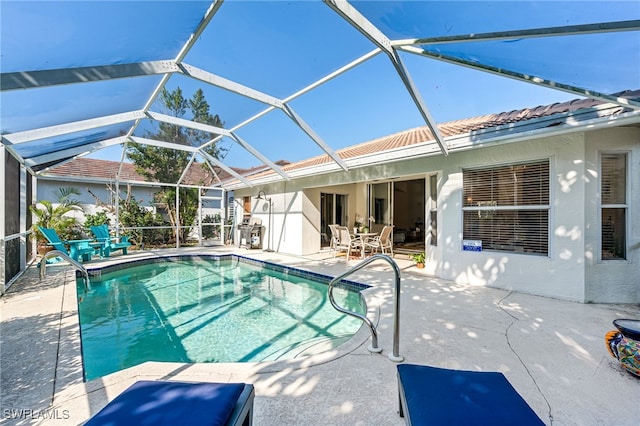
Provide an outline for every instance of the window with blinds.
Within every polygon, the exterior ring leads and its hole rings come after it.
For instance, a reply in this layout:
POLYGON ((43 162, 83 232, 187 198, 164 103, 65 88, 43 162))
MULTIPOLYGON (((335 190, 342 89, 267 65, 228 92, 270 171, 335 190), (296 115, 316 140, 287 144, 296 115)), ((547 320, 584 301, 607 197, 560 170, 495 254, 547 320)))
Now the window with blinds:
POLYGON ((487 250, 544 255, 548 255, 549 219, 549 191, 550 185, 549 160, 535 162, 507 165, 488 168, 463 170, 463 240, 481 240, 483 250, 487 250))
POLYGON ((627 202, 627 157, 625 153, 601 154, 601 179, 600 183, 601 201, 601 260, 626 260, 626 232, 627 202))

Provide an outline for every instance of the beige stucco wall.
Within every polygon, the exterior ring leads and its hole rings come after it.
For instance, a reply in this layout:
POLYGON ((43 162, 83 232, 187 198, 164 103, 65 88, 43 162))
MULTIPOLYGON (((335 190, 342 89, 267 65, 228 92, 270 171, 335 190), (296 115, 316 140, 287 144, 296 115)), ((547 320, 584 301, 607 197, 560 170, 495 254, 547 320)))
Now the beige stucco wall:
POLYGON ((602 153, 617 152, 627 152, 628 177, 627 184, 628 215, 627 220, 628 240, 627 260, 600 260, 599 243, 599 233, 586 231, 585 246, 585 270, 586 278, 585 301, 591 302, 620 303, 640 303, 640 129, 630 127, 590 132, 586 136, 585 165, 586 173, 584 178, 587 195, 584 206, 585 218, 585 229, 600 230, 600 211, 598 194, 600 185, 599 176, 599 158, 602 153))
MULTIPOLYGON (((436 172, 438 176, 438 247, 427 247, 427 270, 434 275, 460 283, 494 287, 582 302, 607 302, 640 303, 640 196, 630 196, 629 205, 628 261, 597 261, 597 247, 599 243, 598 194, 598 156, 601 150, 623 150, 629 152, 630 195, 638 191, 637 184, 640 180, 638 161, 640 157, 640 130, 632 128, 580 132, 521 142, 497 145, 440 156, 428 157, 299 179, 286 183, 286 192, 276 186, 252 189, 252 194, 261 189, 274 196, 274 228, 278 242, 274 248, 285 253, 304 255, 317 252, 320 247, 320 192, 345 193, 349 195, 349 223, 357 213, 366 214, 366 183, 376 180, 425 178, 436 172), (463 168, 536 160, 549 158, 551 174, 551 198, 549 256, 541 256, 511 253, 462 251, 462 230, 461 197, 463 168)), ((242 195, 246 190, 238 190, 237 194, 242 195)))
POLYGON ((441 247, 431 255, 431 259, 439 276, 461 283, 496 287, 571 300, 584 300, 584 223, 582 209, 574 207, 583 205, 584 187, 581 183, 582 161, 573 161, 583 155, 583 137, 579 133, 565 136, 475 150, 454 155, 443 163, 443 182, 440 199, 441 247), (462 219, 461 205, 462 199, 462 169, 492 164, 496 165, 549 158, 551 174, 551 196, 552 202, 550 216, 549 255, 545 256, 511 253, 463 251, 461 247, 462 219))

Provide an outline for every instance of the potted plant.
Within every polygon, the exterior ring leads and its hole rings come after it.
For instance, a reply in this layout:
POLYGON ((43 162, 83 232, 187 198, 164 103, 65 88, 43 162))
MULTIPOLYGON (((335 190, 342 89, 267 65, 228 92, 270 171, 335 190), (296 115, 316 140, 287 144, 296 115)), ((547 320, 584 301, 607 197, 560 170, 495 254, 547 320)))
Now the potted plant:
POLYGON ((353 230, 354 234, 360 232, 363 225, 364 220, 363 219, 358 213, 356 213, 353 230))
POLYGON ((411 259, 416 262, 416 266, 419 268, 424 268, 425 266, 425 255, 424 251, 419 253, 414 253, 410 255, 411 259))
POLYGON ((53 228, 62 240, 76 239, 81 236, 81 231, 77 219, 71 215, 66 214, 75 211, 83 211, 79 201, 72 196, 81 195, 78 189, 70 187, 65 188, 59 188, 56 192, 56 202, 45 200, 38 201, 36 204, 30 206, 30 210, 34 217, 34 221, 31 229, 35 234, 38 245, 38 250, 41 254, 46 251, 48 240, 39 232, 39 227, 48 228, 53 228))

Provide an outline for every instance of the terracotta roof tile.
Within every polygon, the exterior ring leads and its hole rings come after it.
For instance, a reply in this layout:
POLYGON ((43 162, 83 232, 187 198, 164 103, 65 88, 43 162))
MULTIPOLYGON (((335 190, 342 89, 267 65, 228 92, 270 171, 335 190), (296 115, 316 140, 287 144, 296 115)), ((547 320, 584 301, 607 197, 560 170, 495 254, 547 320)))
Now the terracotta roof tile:
MULTIPOLYGON (((92 178, 108 180, 114 180, 121 162, 105 160, 86 158, 77 158, 49 170, 46 174, 50 176, 88 177, 92 178)), ((187 184, 208 186, 217 181, 210 168, 203 164, 194 162, 191 165, 185 177, 184 183, 187 184)), ((122 168, 120 179, 124 181, 147 181, 144 177, 138 174, 135 170, 134 164, 126 162, 122 164, 122 168)), ((214 169, 221 180, 230 179, 231 175, 225 171, 216 167, 214 169)), ((232 168, 233 170, 242 175, 252 169, 232 168)), ((261 166, 260 170, 264 170, 261 166)))
MULTIPOLYGON (((518 123, 537 118, 576 111, 581 109, 592 108, 605 102, 589 99, 576 99, 570 101, 494 114, 485 115, 441 123, 438 127, 444 138, 455 136, 509 124, 518 123)), ((342 160, 405 147, 425 142, 434 141, 434 137, 427 126, 410 129, 335 151, 342 160)), ((333 161, 328 155, 324 154, 315 157, 292 163, 282 169, 286 172, 320 165, 333 161)), ((630 99, 640 98, 640 90, 621 92, 617 96, 630 99)), ((255 176, 261 177, 274 173, 270 171, 266 171, 255 176)), ((621 106, 618 111, 625 110, 621 106)))
MULTIPOLYGON (((113 180, 118 172, 119 162, 113 161, 84 158, 78 158, 47 170, 47 175, 79 177, 89 177, 109 180, 113 180)), ((126 180, 144 180, 140 175, 135 172, 133 164, 127 163, 123 163, 121 179, 126 180)))
MULTIPOLYGON (((582 109, 591 108, 604 103, 593 99, 577 99, 572 101, 474 117, 442 123, 438 125, 440 131, 445 138, 510 124, 519 123, 542 117, 551 117, 557 114, 569 113, 582 109)), ((335 153, 343 160, 405 147, 434 140, 433 135, 426 125, 382 137, 338 150, 335 153)), ((69 176, 81 176, 108 179, 114 179, 119 162, 83 158, 79 158, 48 171, 48 175, 69 176)), ((185 184, 208 185, 215 180, 209 168, 201 163, 193 163, 185 179, 185 184)), ((333 161, 329 155, 325 154, 292 163, 282 160, 275 162, 286 172, 325 164, 333 161)), ((247 169, 233 168, 240 176, 261 177, 276 173, 267 166, 263 165, 247 169)), ((136 173, 132 163, 123 163, 121 180, 145 180, 136 173)), ((640 98, 640 90, 621 92, 617 96, 630 99, 640 98)), ((222 181, 236 179, 223 170, 216 168, 216 172, 222 181)), ((611 110, 610 115, 624 111, 622 106, 615 110, 611 110)), ((558 124, 548 122, 547 126, 558 124)))

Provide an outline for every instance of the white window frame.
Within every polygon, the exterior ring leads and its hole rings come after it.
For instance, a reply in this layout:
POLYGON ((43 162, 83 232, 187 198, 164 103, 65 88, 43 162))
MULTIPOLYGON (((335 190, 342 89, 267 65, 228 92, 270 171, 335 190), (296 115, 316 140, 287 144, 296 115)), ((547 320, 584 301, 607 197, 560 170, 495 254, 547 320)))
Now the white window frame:
POLYGON ((426 201, 425 227, 426 245, 428 247, 436 248, 438 245, 438 215, 439 211, 438 206, 438 201, 440 177, 438 173, 427 175, 425 184, 428 194, 426 201), (431 192, 432 186, 431 187, 432 179, 435 179, 435 194, 431 192), (436 220, 436 225, 435 230, 433 227, 431 217, 435 214, 436 220), (435 235, 435 241, 433 241, 432 235, 435 235))
POLYGON ((631 195, 630 189, 631 185, 630 174, 630 159, 631 153, 625 149, 620 151, 600 151, 598 157, 598 210, 598 231, 597 235, 598 247, 598 263, 624 262, 625 263, 629 261, 629 216, 630 212, 629 207, 629 202, 631 195), (605 155, 625 155, 625 203, 619 204, 606 204, 602 202, 602 179, 603 175, 602 164, 602 160, 605 155), (603 258, 602 242, 602 232, 604 221, 602 213, 604 208, 622 208, 625 212, 625 221, 624 238, 625 242, 624 253, 625 258, 603 258))
MULTIPOLYGON (((463 183, 460 197, 464 199, 464 173, 476 170, 483 170, 487 171, 498 168, 548 162, 548 189, 549 197, 548 204, 530 205, 498 206, 489 201, 483 202, 487 205, 481 206, 464 206, 465 200, 461 199, 461 209, 462 213, 460 219, 461 238, 465 239, 464 232, 464 211, 471 211, 478 212, 479 215, 486 214, 490 214, 494 211, 512 211, 535 210, 547 210, 547 253, 539 253, 515 250, 511 251, 507 250, 496 250, 483 248, 483 251, 488 251, 493 253, 497 253, 538 256, 550 257, 552 252, 552 218, 553 182, 552 178, 553 174, 553 163, 549 157, 545 158, 517 161, 499 164, 486 165, 474 167, 469 167, 461 169, 463 183)), ((458 249, 462 251, 462 243, 458 249)))

